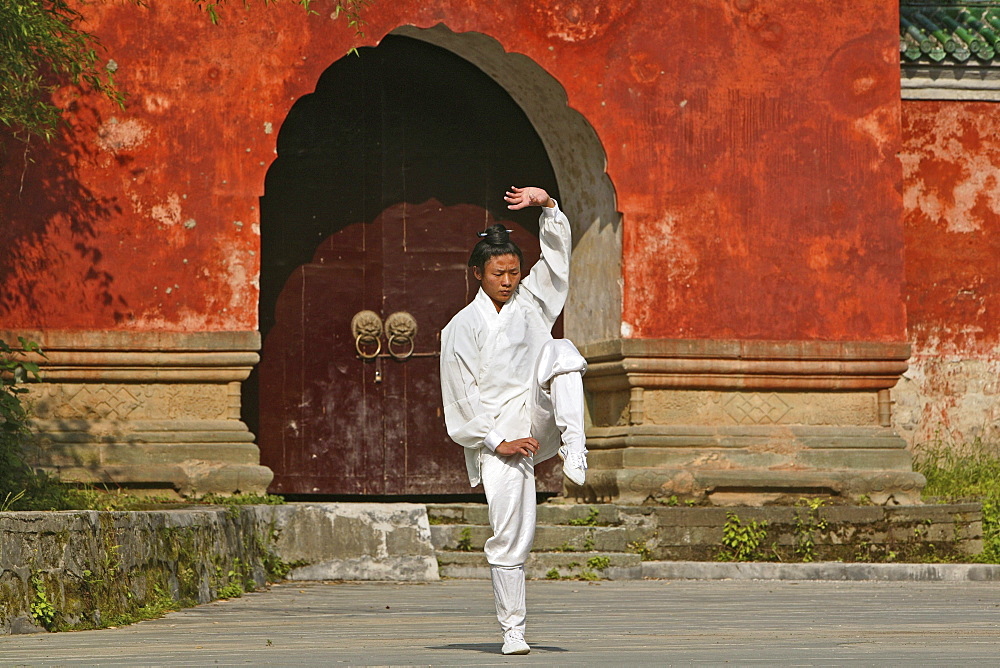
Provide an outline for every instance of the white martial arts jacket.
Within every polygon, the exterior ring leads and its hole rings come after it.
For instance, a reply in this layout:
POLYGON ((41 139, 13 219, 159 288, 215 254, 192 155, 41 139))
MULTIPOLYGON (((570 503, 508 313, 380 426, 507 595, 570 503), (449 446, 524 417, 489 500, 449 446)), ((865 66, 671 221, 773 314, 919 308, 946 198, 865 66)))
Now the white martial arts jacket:
POLYGON ((542 207, 539 235, 541 257, 498 313, 490 297, 481 288, 472 302, 456 314, 441 333, 441 381, 445 420, 449 436, 464 448, 470 481, 473 488, 480 483, 480 454, 484 446, 493 450, 502 442, 530 436, 530 418, 527 405, 534 366, 542 346, 552 338, 551 329, 567 298, 572 237, 568 218, 558 209, 558 202, 554 208, 542 207))

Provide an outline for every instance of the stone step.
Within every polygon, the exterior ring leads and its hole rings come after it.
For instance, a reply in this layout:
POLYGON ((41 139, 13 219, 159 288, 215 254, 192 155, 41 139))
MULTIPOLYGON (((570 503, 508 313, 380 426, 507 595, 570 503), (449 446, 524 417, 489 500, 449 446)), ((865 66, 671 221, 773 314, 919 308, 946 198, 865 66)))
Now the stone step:
MULTIPOLYGON (((568 525, 574 522, 578 524, 586 523, 592 525, 610 526, 620 524, 622 520, 618 506, 613 504, 566 504, 544 503, 537 506, 537 524, 568 525)), ((489 525, 488 509, 485 504, 464 503, 466 504, 429 504, 427 508, 429 519, 432 525, 439 524, 462 524, 489 525)))
MULTIPOLYGON (((634 548, 629 545, 639 542, 645 542, 649 537, 651 532, 640 529, 617 526, 592 526, 538 525, 536 529, 533 550, 537 552, 586 552, 594 550, 606 552, 627 552, 634 548)), ((465 524, 431 525, 431 541, 436 550, 482 551, 486 540, 493 536, 490 526, 465 524)))
MULTIPOLYGON (((539 505, 539 523, 535 551, 598 550, 609 552, 635 552, 652 561, 714 561, 727 554, 723 542, 726 525, 731 521, 762 532, 751 559, 794 561, 803 558, 813 561, 844 561, 923 560, 932 555, 942 559, 962 560, 983 550, 982 508, 977 504, 889 506, 829 504, 820 497, 808 502, 800 496, 794 504, 757 507, 739 506, 687 506, 682 500, 670 505, 642 505, 560 504, 549 501, 539 505), (569 526, 569 521, 589 522, 593 511, 597 511, 596 521, 609 521, 611 526, 569 526)), ((462 546, 479 553, 489 534, 486 504, 439 504, 432 507, 432 540, 436 550, 447 550, 462 546), (462 530, 468 530, 468 540, 463 542, 462 530)))
MULTIPOLYGON (((638 554, 603 552, 590 552, 563 553, 549 552, 531 552, 525 565, 526 576, 535 579, 545 579, 555 575, 561 578, 572 578, 591 579, 595 578, 615 580, 642 579, 642 562, 638 554)), ((470 579, 490 579, 490 568, 482 552, 464 552, 438 551, 437 555, 440 577, 470 579)))

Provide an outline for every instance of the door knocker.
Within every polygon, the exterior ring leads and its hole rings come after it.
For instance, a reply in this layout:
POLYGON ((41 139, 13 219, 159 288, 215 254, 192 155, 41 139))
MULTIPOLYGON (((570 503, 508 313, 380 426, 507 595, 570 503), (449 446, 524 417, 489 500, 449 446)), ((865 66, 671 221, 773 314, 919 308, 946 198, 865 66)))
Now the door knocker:
POLYGON ((381 351, 381 336, 383 328, 382 318, 376 313, 370 310, 363 310, 355 314, 351 322, 351 330, 355 337, 356 350, 362 359, 372 359, 377 357, 381 351), (375 352, 365 352, 364 346, 376 345, 375 352))
POLYGON ((417 331, 417 323, 414 317, 407 312, 401 311, 392 314, 385 320, 385 334, 387 341, 387 350, 392 357, 398 361, 404 361, 414 354, 414 341, 417 331))

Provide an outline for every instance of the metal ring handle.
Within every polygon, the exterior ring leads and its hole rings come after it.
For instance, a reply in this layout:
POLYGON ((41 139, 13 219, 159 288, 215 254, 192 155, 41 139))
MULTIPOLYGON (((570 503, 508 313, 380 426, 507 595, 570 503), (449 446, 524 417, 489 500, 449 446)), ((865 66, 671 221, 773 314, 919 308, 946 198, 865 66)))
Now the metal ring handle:
POLYGON ((369 335, 359 334, 356 338, 356 349, 360 357, 367 359, 372 359, 378 356, 381 351, 381 339, 369 335), (362 342, 368 343, 375 342, 377 347, 374 353, 369 354, 364 352, 361 347, 362 342))
POLYGON ((409 358, 414 352, 414 343, 418 328, 416 320, 409 312, 400 311, 392 314, 386 318, 384 327, 388 353, 398 361, 403 361, 409 358), (397 353, 393 347, 394 343, 403 348, 409 343, 409 350, 397 353))
POLYGON ((395 335, 389 338, 387 348, 388 351, 393 358, 399 361, 403 361, 407 359, 413 354, 415 345, 413 338, 403 335, 395 335), (409 349, 404 353, 397 353, 393 348, 393 343, 397 341, 401 341, 401 345, 409 344, 409 349))
POLYGON ((351 322, 351 330, 355 337, 355 345, 359 356, 363 359, 374 359, 381 351, 381 335, 383 324, 381 317, 376 313, 370 310, 362 310, 354 315, 351 322), (365 353, 362 349, 362 344, 369 345, 376 342, 377 347, 375 352, 371 354, 365 353))

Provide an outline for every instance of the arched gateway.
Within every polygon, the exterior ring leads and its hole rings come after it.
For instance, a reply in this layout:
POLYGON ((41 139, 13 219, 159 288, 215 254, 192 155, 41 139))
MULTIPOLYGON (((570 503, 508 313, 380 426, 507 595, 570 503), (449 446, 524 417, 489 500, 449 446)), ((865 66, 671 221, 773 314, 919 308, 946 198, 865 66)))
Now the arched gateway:
MULTIPOLYGON (((270 168, 261 205, 261 363, 245 389, 244 415, 258 436, 262 463, 274 470, 273 492, 297 494, 436 494, 469 492, 463 457, 445 434, 440 407, 437 352, 441 327, 475 294, 465 261, 477 231, 499 219, 514 228, 529 265, 537 255, 537 220, 531 213, 507 211, 500 195, 511 184, 536 184, 567 193, 566 207, 577 224, 578 255, 575 276, 580 291, 602 271, 612 271, 597 303, 572 303, 566 311, 581 337, 606 338, 620 317, 618 231, 601 220, 617 220, 597 138, 579 115, 567 108, 561 87, 529 59, 509 54, 483 35, 456 35, 440 27, 429 30, 405 29, 330 66, 312 93, 297 101, 278 135, 278 157, 270 168), (410 325, 402 331, 392 325, 401 318, 410 325)), ((561 483, 549 464, 539 478, 542 489, 557 491, 561 483)))

